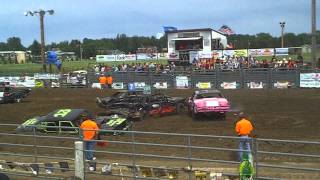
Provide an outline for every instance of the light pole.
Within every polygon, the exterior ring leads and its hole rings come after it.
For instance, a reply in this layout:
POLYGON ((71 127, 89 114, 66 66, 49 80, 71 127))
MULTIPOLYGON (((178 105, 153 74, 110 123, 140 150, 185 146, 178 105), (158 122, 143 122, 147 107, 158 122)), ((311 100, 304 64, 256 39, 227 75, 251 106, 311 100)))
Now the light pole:
MULTIPOLYGON (((43 72, 46 72, 46 68, 45 55, 45 46, 44 29, 44 16, 46 13, 50 13, 48 14, 52 15, 54 14, 54 10, 43 10, 41 9, 37 11, 29 11, 25 12, 25 16, 31 15, 32 16, 36 15, 38 14, 40 18, 40 27, 41 43, 41 59, 43 68, 43 72)), ((51 71, 51 68, 50 69, 51 71)))
POLYGON ((312 47, 312 68, 315 69, 316 67, 316 0, 312 0, 312 9, 311 13, 312 27, 311 37, 312 47))
POLYGON ((284 45, 284 32, 285 22, 281 22, 279 23, 281 27, 281 46, 283 49, 284 45))

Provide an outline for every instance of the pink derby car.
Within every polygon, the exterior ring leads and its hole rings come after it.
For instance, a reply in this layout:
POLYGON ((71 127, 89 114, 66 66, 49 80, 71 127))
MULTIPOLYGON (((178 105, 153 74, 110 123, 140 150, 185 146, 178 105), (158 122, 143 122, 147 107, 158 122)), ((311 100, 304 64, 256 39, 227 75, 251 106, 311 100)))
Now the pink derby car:
POLYGON ((225 118, 227 112, 229 111, 230 107, 228 100, 225 98, 219 90, 197 90, 188 100, 188 109, 191 114, 193 119, 196 119, 196 116, 201 113, 206 114, 212 113, 220 115, 223 118, 225 118))

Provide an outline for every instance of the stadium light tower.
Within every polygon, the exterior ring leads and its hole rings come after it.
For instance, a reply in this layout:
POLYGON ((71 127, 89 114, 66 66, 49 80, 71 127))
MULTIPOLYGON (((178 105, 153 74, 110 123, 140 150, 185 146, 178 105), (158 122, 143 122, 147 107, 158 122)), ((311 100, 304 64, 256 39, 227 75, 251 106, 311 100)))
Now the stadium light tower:
POLYGON ((26 16, 31 15, 29 16, 39 15, 40 19, 40 27, 41 43, 41 59, 43 67, 43 72, 44 72, 48 71, 46 70, 45 53, 45 46, 44 29, 44 15, 47 13, 49 13, 49 15, 53 15, 54 14, 54 10, 43 10, 41 9, 37 11, 28 11, 23 14, 26 16))
POLYGON ((312 29, 311 35, 312 49, 312 68, 315 69, 316 67, 316 42, 317 44, 316 35, 316 0, 312 0, 312 5, 311 9, 312 9, 311 13, 312 29))
POLYGON ((280 23, 281 31, 281 46, 283 49, 284 45, 284 32, 285 22, 280 22, 279 25, 280 23))

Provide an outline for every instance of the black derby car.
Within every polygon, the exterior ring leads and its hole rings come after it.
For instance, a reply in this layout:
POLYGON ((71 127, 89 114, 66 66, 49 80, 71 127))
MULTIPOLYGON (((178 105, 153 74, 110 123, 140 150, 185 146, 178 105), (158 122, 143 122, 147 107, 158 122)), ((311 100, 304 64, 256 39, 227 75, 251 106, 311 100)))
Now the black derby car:
POLYGON ((121 112, 127 115, 128 120, 141 120, 148 116, 161 116, 169 114, 182 113, 186 112, 186 99, 181 97, 170 97, 165 95, 161 93, 148 94, 144 94, 141 92, 135 92, 121 91, 116 93, 109 97, 101 98, 97 97, 96 102, 98 106, 107 110, 107 111, 111 110, 121 112))
POLYGON ((94 119, 97 123, 101 130, 107 130, 105 131, 100 131, 100 134, 112 134, 116 135, 120 133, 119 131, 125 131, 130 129, 132 125, 132 122, 128 121, 124 115, 119 113, 110 112, 106 113, 102 116, 99 116, 92 118, 92 114, 88 111, 84 109, 58 109, 44 116, 37 116, 33 118, 27 120, 23 123, 17 128, 16 127, 16 132, 24 133, 29 132, 33 132, 33 131, 45 133, 60 133, 75 134, 79 134, 79 128, 78 128, 83 120, 88 118, 90 119, 94 119))

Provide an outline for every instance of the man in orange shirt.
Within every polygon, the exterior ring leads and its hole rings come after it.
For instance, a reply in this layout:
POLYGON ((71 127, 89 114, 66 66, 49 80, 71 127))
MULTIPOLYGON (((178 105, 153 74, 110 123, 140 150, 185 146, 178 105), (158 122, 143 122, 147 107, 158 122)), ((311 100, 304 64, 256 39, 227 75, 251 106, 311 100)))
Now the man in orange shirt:
POLYGON ((99 127, 98 126, 96 122, 90 119, 86 119, 81 123, 80 127, 82 131, 83 138, 85 145, 85 149, 86 159, 89 160, 95 160, 94 153, 94 149, 96 142, 94 141, 98 136, 99 127))
POLYGON ((105 89, 106 88, 107 78, 106 76, 102 74, 99 78, 99 82, 101 87, 101 89, 105 89))
POLYGON ((111 89, 112 88, 113 78, 112 76, 108 75, 106 78, 106 82, 109 89, 111 89))
POLYGON ((240 137, 239 146, 239 154, 240 162, 242 162, 242 160, 243 152, 246 151, 246 153, 250 153, 251 149, 250 148, 250 140, 249 136, 253 129, 253 127, 250 121, 248 120, 243 112, 240 112, 239 115, 239 119, 237 123, 236 124, 235 130, 239 137, 240 137))

